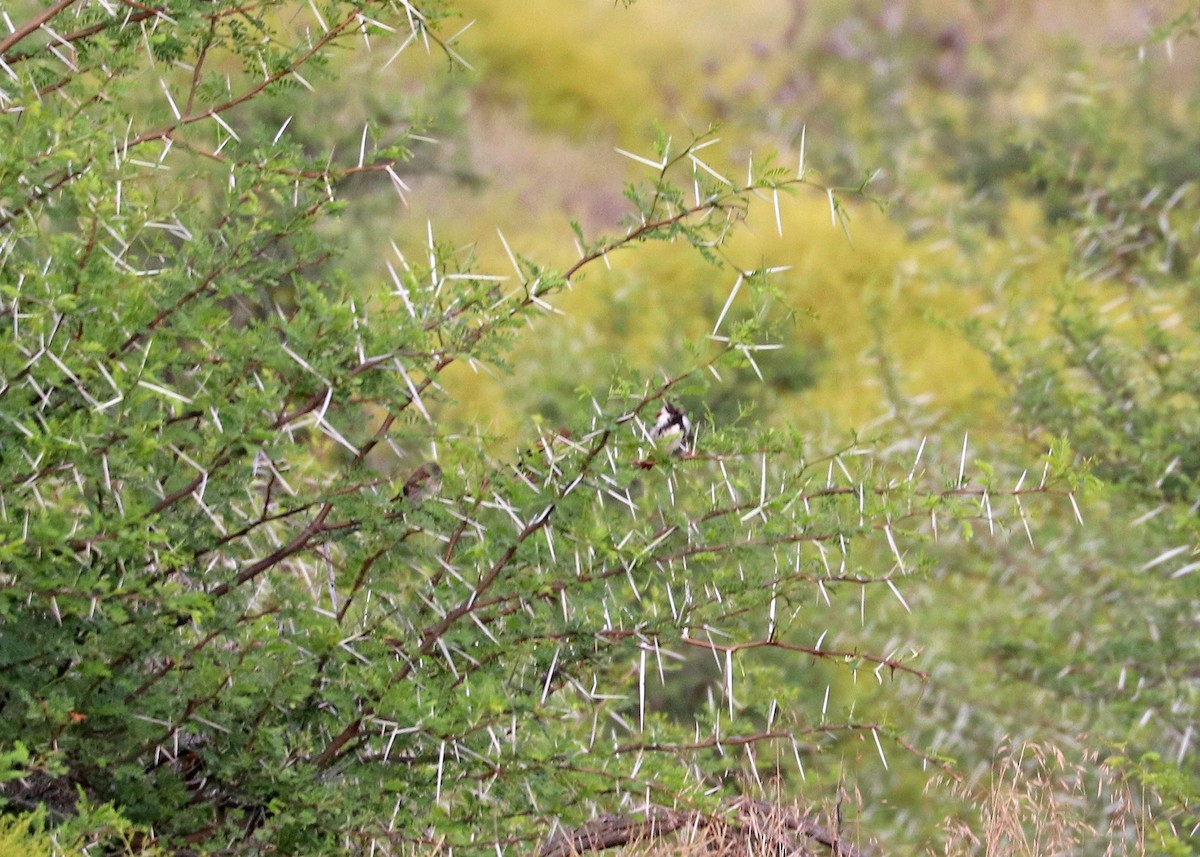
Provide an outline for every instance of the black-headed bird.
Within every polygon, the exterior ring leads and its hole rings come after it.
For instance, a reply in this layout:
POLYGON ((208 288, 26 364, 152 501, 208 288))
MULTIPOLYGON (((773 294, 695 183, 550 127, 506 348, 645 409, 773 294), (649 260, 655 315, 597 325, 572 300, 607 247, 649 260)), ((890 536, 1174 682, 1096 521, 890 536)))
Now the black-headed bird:
POLYGON ((662 450, 678 456, 691 451, 693 441, 692 424, 685 411, 667 401, 657 414, 655 422, 650 432, 651 437, 662 450))

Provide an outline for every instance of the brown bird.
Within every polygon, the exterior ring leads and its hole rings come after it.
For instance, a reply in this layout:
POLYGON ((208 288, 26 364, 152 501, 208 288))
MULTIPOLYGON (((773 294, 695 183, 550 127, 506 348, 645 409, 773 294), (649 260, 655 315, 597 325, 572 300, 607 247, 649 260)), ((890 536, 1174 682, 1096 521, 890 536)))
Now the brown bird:
POLYGON ((517 472, 526 483, 532 484, 532 479, 542 479, 542 468, 548 465, 550 474, 561 473, 556 463, 569 452, 570 448, 579 448, 572 440, 572 432, 569 428, 559 427, 553 434, 541 436, 533 448, 528 448, 518 454, 517 472))
POLYGON ((572 445, 571 442, 573 436, 571 430, 565 427, 559 427, 552 435, 541 437, 535 445, 536 451, 544 456, 548 448, 550 451, 550 457, 556 457, 557 451, 572 445))
POLYGON ((443 483, 443 472, 440 466, 435 462, 426 462, 416 469, 405 482, 401 492, 405 500, 415 506, 420 505, 423 501, 439 494, 443 483))

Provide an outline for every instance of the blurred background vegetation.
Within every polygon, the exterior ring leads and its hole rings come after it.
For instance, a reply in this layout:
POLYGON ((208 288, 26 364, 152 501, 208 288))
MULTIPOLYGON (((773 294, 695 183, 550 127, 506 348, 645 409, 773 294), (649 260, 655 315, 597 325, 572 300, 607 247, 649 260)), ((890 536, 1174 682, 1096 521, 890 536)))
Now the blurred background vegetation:
MULTIPOLYGON (((1101 478, 1081 500, 1082 528, 1072 508, 1037 509, 1032 540, 1019 530, 985 543, 962 533, 942 539, 908 615, 897 605, 846 608, 846 626, 868 625, 882 650, 919 649, 929 683, 883 682, 810 667, 786 676, 846 719, 879 722, 942 756, 884 761, 861 735, 847 740, 848 769, 816 770, 787 787, 820 799, 843 777, 862 790, 863 829, 890 842, 935 843, 935 830, 979 799, 932 798, 926 787, 931 767, 944 760, 969 784, 985 783, 997 748, 1025 740, 1049 740, 1082 754, 1131 754, 1130 768, 1152 786, 1164 783, 1160 759, 1186 775, 1169 806, 1189 818, 1198 790, 1193 734, 1199 685, 1195 672, 1194 478, 1177 465, 1173 498, 1155 488, 1197 415, 1194 380, 1147 389, 1135 432, 1099 418, 1105 408, 1069 385, 1090 359, 1070 325, 1120 307, 1112 325, 1086 327, 1114 365, 1171 363, 1186 377, 1195 347, 1199 64, 1190 4, 1131 0, 860 0, 856 2, 669 0, 500 3, 462 0, 459 51, 472 68, 454 67, 448 81, 421 64, 447 62, 408 52, 397 60, 364 51, 346 59, 338 97, 296 105, 335 121, 296 121, 318 148, 344 147, 364 120, 419 112, 436 142, 416 150, 405 207, 397 218, 392 188, 380 178, 364 181, 340 225, 357 280, 386 284, 380 248, 420 255, 431 222, 438 241, 469 249, 483 270, 512 273, 507 249, 565 268, 577 255, 571 220, 588 236, 622 229, 619 179, 645 179, 649 168, 617 150, 648 156, 657 133, 678 138, 719 126, 709 165, 721 173, 743 174, 749 158, 772 152, 790 170, 799 164, 828 184, 865 188, 874 201, 847 202, 845 230, 831 221, 829 200, 815 193, 761 201, 717 269, 669 245, 613 258, 554 304, 558 316, 518 342, 509 375, 460 370, 447 383, 454 402, 443 417, 484 436, 498 455, 555 426, 586 420, 590 396, 618 370, 655 378, 682 364, 684 343, 712 327, 741 270, 779 266, 771 280, 790 313, 784 347, 736 375, 714 379, 705 401, 687 403, 713 421, 758 420, 795 426, 817 439, 855 430, 881 443, 929 443, 931 454, 953 457, 967 432, 971 450, 1021 469, 1064 434, 1101 478), (1182 544, 1170 563, 1154 560, 1182 544)), ((1185 823, 1162 848, 1195 849, 1185 823)), ((698 666, 684 682, 700 698, 710 677, 698 666)), ((837 623, 825 612, 813 636, 837 623)))
MULTIPOLYGON (((735 375, 714 379, 705 401, 687 403, 713 421, 765 420, 826 439, 854 430, 881 443, 930 443, 929 455, 954 456, 967 432, 974 453, 1028 467, 1058 435, 1073 435, 1082 460, 1104 463, 1107 438, 1078 414, 1020 394, 1067 376, 1028 371, 1057 365, 1064 302, 1138 307, 1181 328, 1195 322, 1198 53, 1187 31, 1188 4, 1131 0, 860 0, 856 2, 669 0, 498 3, 462 0, 459 51, 469 69, 438 54, 356 52, 333 66, 341 81, 315 97, 303 92, 281 114, 311 147, 350 161, 363 123, 420 119, 431 142, 414 148, 403 208, 384 176, 364 177, 337 228, 349 253, 338 263, 367 290, 388 287, 386 265, 422 255, 428 239, 467 249, 485 272, 512 273, 508 251, 564 268, 578 256, 571 220, 589 237, 622 230, 621 180, 637 182, 650 171, 617 148, 650 158, 653 138, 720 129, 707 163, 720 173, 743 175, 748 159, 772 152, 790 170, 803 165, 824 183, 865 188, 874 201, 846 202, 846 229, 832 222, 828 199, 813 192, 753 206, 721 269, 667 245, 612 257, 605 271, 590 270, 554 307, 559 314, 516 344, 509 375, 461 368, 446 380, 452 403, 442 415, 504 455, 558 425, 586 422, 590 397, 618 371, 654 378, 685 364, 684 344, 712 327, 741 270, 779 266, 771 280, 791 315, 784 347, 735 375)), ((859 789, 861 831, 884 841, 934 847, 956 818, 973 819, 996 752, 1021 740, 1051 741, 1081 757, 1130 752, 1132 772, 1154 787, 1165 782, 1161 758, 1185 773, 1162 817, 1190 816, 1200 776, 1191 744, 1197 701, 1193 574, 1172 577, 1191 552, 1146 573, 1159 552, 1195 542, 1193 518, 1128 487, 1153 485, 1155 473, 1097 484, 1082 500, 1083 528, 1069 508, 1035 509, 1033 545, 1020 530, 983 543, 961 532, 942 538, 906 613, 895 603, 815 612, 813 630, 836 646, 839 620, 886 651, 917 649, 932 679, 917 684, 814 667, 783 669, 783 681, 810 686, 813 710, 827 706, 831 721, 877 722, 935 756, 887 760, 862 736, 813 735, 813 746, 845 745, 783 786, 787 793, 820 802, 843 781, 859 789), (944 762, 967 787, 929 792, 930 773, 944 762)), ((698 658, 660 704, 699 705, 713 676, 698 658)), ((1147 432, 1176 433, 1181 409, 1146 407, 1147 432)), ((1185 822, 1171 834, 1168 820, 1160 847, 1195 851, 1185 822)), ((1128 475, 1127 456, 1114 454, 1112 476, 1128 475)), ((1124 433, 1121 449, 1142 442, 1124 433)), ((1182 408, 1195 416, 1195 393, 1182 408)))
MULTIPOLYGON (((568 9, 543 0, 521 4, 457 3, 468 29, 455 46, 471 64, 429 92, 426 59, 409 51, 388 66, 388 56, 358 51, 340 70, 343 94, 299 103, 294 128, 313 135, 312 146, 353 153, 347 130, 417 110, 438 142, 416 152, 407 209, 396 219, 391 187, 378 176, 362 183, 360 195, 379 198, 378 208, 356 202, 343 225, 363 282, 379 280, 387 238, 407 252, 424 241, 426 221, 436 224, 441 242, 472 245, 480 262, 502 274, 511 269, 496 228, 519 252, 558 263, 575 258, 568 219, 576 219, 588 235, 617 228, 624 211, 618 178, 644 179, 648 169, 614 151, 617 146, 647 156, 657 128, 678 138, 719 125, 713 168, 740 176, 751 153, 776 152, 781 163, 794 168, 803 140, 807 168, 826 181, 854 187, 873 175, 869 191, 886 204, 850 206, 848 237, 831 227, 827 199, 817 194, 782 200, 778 231, 771 205, 759 206, 729 254, 738 267, 789 266, 775 281, 797 313, 787 353, 776 357, 767 388, 724 393, 726 399, 770 396, 791 422, 859 426, 896 408, 895 398, 927 400, 923 408, 992 424, 997 386, 985 358, 943 325, 1027 295, 1035 299, 1061 280, 1068 252, 1062 239, 1075 225, 1062 209, 1072 197, 1039 171, 1039 152, 1079 142, 1095 122, 1124 127, 1117 144, 1170 182, 1194 173, 1194 146, 1185 129, 1195 84, 1195 47, 1186 40, 1151 43, 1154 27, 1167 22, 1170 3, 764 2, 743 10, 721 2, 576 3, 568 9), (302 121, 308 112, 334 121, 302 121)), ((669 366, 685 334, 710 327, 736 279, 668 248, 611 261, 611 275, 590 277, 558 307, 569 319, 523 344, 515 379, 463 378, 457 393, 464 422, 508 436, 529 413, 559 421, 576 388, 596 384, 617 361, 649 373, 669 366), (570 356, 570 375, 553 371, 565 353, 570 356)))

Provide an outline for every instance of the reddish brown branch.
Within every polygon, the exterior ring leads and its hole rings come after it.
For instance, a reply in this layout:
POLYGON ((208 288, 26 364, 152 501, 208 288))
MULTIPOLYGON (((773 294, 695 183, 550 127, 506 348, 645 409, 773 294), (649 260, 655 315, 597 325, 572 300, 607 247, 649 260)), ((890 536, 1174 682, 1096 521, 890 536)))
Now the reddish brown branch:
POLYGON ((610 241, 606 245, 583 256, 564 272, 563 279, 567 281, 584 266, 628 244, 636 242, 654 230, 676 225, 697 213, 718 210, 724 206, 721 200, 711 200, 682 210, 672 216, 645 223, 620 238, 610 241))
POLYGON ((73 4, 78 0, 59 0, 40 15, 33 18, 25 24, 17 28, 7 37, 0 41, 0 58, 13 46, 32 33, 39 29, 73 4))
POLYGON ((306 51, 301 54, 284 68, 266 77, 261 81, 233 98, 199 113, 182 115, 175 123, 161 128, 140 133, 130 141, 129 148, 150 140, 170 138, 177 129, 216 116, 255 98, 267 88, 295 72, 342 34, 350 26, 360 21, 359 15, 357 11, 331 27, 319 39, 315 39, 306 51))
POLYGON ((720 644, 707 640, 700 640, 686 636, 681 638, 681 642, 687 645, 712 651, 732 654, 745 650, 761 648, 774 648, 808 654, 814 657, 843 660, 852 660, 859 659, 887 667, 891 670, 905 672, 927 681, 929 674, 909 666, 895 659, 853 651, 845 651, 822 649, 798 645, 772 639, 755 640, 730 644, 720 644))
POLYGON ((294 554, 304 550, 315 536, 323 530, 325 522, 333 507, 331 503, 326 503, 309 524, 305 527, 289 542, 267 556, 252 564, 238 574, 233 583, 226 582, 213 588, 209 593, 214 599, 223 596, 236 586, 241 586, 294 554))

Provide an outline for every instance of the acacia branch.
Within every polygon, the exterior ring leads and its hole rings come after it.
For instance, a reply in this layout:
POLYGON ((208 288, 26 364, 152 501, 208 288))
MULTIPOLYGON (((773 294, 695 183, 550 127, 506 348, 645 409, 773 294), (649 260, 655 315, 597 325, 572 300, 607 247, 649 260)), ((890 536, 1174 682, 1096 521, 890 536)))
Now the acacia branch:
POLYGON ((698 213, 723 209, 725 203, 720 200, 710 200, 684 209, 674 215, 642 224, 622 237, 610 241, 601 247, 583 256, 564 272, 563 279, 567 281, 583 267, 631 243, 637 242, 653 231, 678 224, 698 213))
POLYGON ((182 115, 173 123, 161 128, 140 133, 129 142, 129 148, 150 140, 170 138, 177 129, 221 114, 256 97, 272 85, 292 74, 332 42, 342 35, 345 30, 361 19, 357 10, 330 28, 295 59, 277 72, 266 76, 263 80, 234 97, 224 102, 199 113, 182 115))
POLYGON ((213 588, 209 593, 214 599, 223 596, 236 586, 241 586, 282 561, 307 547, 313 537, 322 532, 325 521, 333 508, 333 504, 327 502, 322 507, 313 520, 288 542, 269 555, 253 563, 237 575, 233 582, 225 582, 213 588))
POLYGON ((4 55, 10 48, 32 33, 41 28, 51 20, 74 4, 78 0, 59 0, 52 6, 23 25, 17 28, 7 37, 0 41, 0 58, 4 55))
MULTIPOLYGON (((430 653, 445 634, 458 620, 477 609, 480 595, 488 591, 511 561, 522 544, 549 523, 555 508, 552 504, 533 519, 521 532, 477 583, 471 594, 446 614, 442 620, 422 632, 420 644, 412 657, 406 657, 405 663, 394 677, 392 681, 404 681, 411 675, 418 659, 430 653)), ((326 766, 333 761, 347 743, 357 737, 365 720, 373 712, 369 706, 341 731, 312 762, 319 768, 326 766)))
POLYGON ((64 170, 61 176, 48 184, 39 188, 28 196, 23 204, 9 213, 6 217, 0 219, 0 228, 4 228, 28 211, 33 205, 45 198, 65 184, 82 175, 86 172, 86 168, 75 170, 64 170))
POLYGON ((889 668, 892 672, 899 671, 911 674, 925 680, 929 679, 929 674, 911 667, 896 659, 864 653, 859 651, 822 649, 793 644, 773 639, 754 640, 729 644, 721 644, 708 640, 701 640, 683 635, 681 642, 686 645, 724 654, 734 654, 746 650, 765 648, 771 648, 807 654, 817 658, 844 660, 862 660, 889 668))

